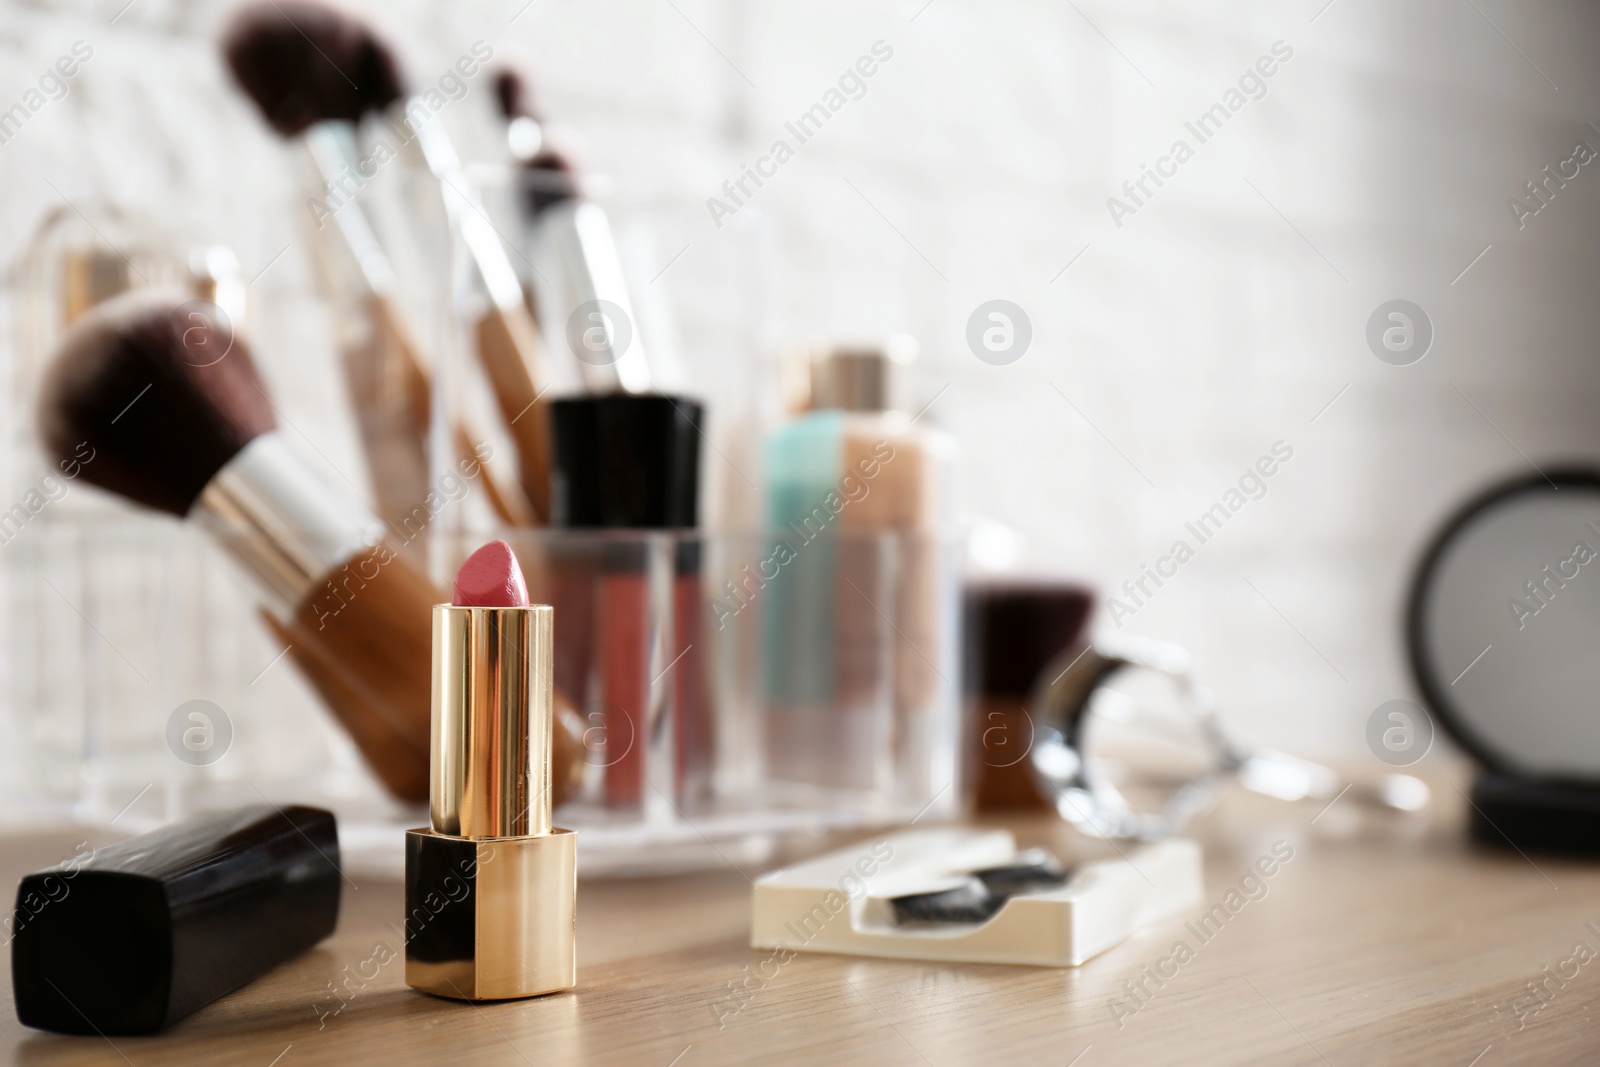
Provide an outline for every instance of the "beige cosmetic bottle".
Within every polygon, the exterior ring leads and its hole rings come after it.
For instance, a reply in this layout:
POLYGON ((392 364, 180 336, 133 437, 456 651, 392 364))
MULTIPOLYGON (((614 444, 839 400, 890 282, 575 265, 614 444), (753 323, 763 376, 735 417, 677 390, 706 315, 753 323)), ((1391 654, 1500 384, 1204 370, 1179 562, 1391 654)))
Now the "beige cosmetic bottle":
POLYGON ((951 651, 956 620, 952 486, 956 444, 947 433, 893 405, 894 371, 914 358, 914 341, 896 337, 882 344, 830 347, 811 356, 808 409, 773 433, 767 444, 768 520, 780 563, 767 591, 764 636, 771 764, 778 776, 825 786, 899 792, 905 768, 926 768, 930 746, 940 742, 937 707, 953 687, 956 668, 951 651))

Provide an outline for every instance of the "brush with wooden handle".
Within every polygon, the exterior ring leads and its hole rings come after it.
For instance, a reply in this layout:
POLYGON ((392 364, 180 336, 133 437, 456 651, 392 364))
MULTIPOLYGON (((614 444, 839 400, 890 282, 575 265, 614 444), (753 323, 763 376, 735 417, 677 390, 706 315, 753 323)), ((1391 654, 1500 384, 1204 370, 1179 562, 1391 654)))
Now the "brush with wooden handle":
POLYGON ((431 119, 433 108, 421 101, 416 105, 426 120, 413 123, 407 118, 410 106, 392 49, 353 15, 304 0, 270 0, 242 8, 228 37, 229 60, 252 95, 265 102, 262 110, 299 130, 311 116, 357 121, 368 113, 394 112, 391 125, 406 132, 405 151, 416 151, 437 182, 489 299, 489 310, 476 327, 477 347, 489 384, 516 447, 521 485, 540 519, 549 519, 549 418, 539 388, 540 345, 538 331, 527 308, 515 270, 441 122, 431 119))
MULTIPOLYGON (((366 110, 398 95, 398 78, 387 50, 378 49, 336 12, 313 4, 268 4, 242 8, 225 34, 222 50, 237 83, 253 100, 268 123, 281 137, 301 139, 333 206, 317 214, 319 233, 328 225, 353 262, 363 292, 367 339, 345 351, 344 370, 364 450, 372 473, 377 511, 398 531, 429 493, 426 451, 432 392, 414 332, 397 301, 398 278, 361 201, 341 193, 360 174, 355 125, 366 110)), ((538 518, 528 498, 515 487, 498 485, 487 470, 483 472, 486 497, 498 519, 512 525, 527 525, 538 518)), ((459 421, 452 432, 454 448, 462 458, 475 456, 474 435, 459 421)))
MULTIPOLYGON (((277 430, 274 410, 243 341, 185 308, 185 293, 145 290, 110 300, 80 320, 65 337, 45 377, 37 419, 46 452, 53 460, 73 456, 86 442, 96 459, 81 466, 83 479, 139 504, 188 519, 202 527, 253 581, 275 633, 290 645, 290 656, 352 738, 375 774, 395 797, 409 802, 426 800, 429 782, 431 609, 450 598, 382 539, 382 524, 360 502, 319 476, 277 430)), ((559 795, 570 795, 582 770, 581 746, 569 731, 559 731, 554 766, 559 795)))

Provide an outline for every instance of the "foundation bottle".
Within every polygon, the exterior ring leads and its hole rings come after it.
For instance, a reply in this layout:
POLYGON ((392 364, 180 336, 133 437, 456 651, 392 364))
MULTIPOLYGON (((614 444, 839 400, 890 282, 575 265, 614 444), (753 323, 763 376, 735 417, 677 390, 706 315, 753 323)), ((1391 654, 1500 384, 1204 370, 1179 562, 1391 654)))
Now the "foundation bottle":
POLYGON ((914 341, 896 337, 880 345, 834 346, 810 357, 808 408, 776 430, 766 444, 768 550, 757 569, 762 581, 764 682, 769 714, 769 766, 779 780, 877 791, 901 789, 907 769, 928 766, 929 746, 937 742, 935 709, 956 678, 952 653, 956 614, 953 556, 953 470, 957 447, 949 434, 893 404, 894 370, 914 358, 914 341))

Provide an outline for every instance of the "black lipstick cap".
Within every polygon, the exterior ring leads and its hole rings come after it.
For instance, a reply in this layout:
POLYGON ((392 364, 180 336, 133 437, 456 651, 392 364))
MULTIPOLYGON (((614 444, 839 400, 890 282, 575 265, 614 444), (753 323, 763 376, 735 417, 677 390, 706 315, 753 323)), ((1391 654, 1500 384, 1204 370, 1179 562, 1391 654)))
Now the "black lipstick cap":
POLYGON ((553 526, 571 528, 686 529, 697 525, 698 470, 703 408, 698 401, 667 395, 618 393, 557 399, 551 407, 553 446, 551 485, 553 526))
POLYGON ((12 947, 12 974, 17 1017, 27 1026, 64 1033, 114 1035, 151 1033, 174 1023, 321 941, 336 927, 341 879, 336 821, 331 813, 316 808, 260 805, 199 817, 103 848, 55 868, 25 876, 18 888, 12 947))

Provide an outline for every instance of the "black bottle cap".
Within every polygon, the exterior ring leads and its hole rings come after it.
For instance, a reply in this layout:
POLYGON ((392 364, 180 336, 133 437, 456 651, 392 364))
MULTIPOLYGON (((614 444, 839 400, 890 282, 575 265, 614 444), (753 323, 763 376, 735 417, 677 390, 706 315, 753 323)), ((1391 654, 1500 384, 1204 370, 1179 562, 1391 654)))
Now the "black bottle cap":
POLYGON ((1061 581, 1043 579, 972 584, 965 589, 967 668, 974 692, 988 696, 1027 699, 1041 673, 1058 654, 1081 643, 1086 622, 1095 601, 1089 588, 1061 581))
POLYGON ((561 398, 552 403, 553 460, 551 474, 552 524, 561 528, 689 529, 697 525, 698 469, 703 406, 697 401, 666 395, 614 394, 561 398))
POLYGON ((63 1033, 113 1035, 149 1033, 164 1028, 323 940, 337 925, 341 877, 336 823, 332 813, 314 808, 261 805, 201 816, 100 849, 53 869, 26 876, 19 885, 12 946, 12 973, 17 1016, 24 1025, 63 1033))

